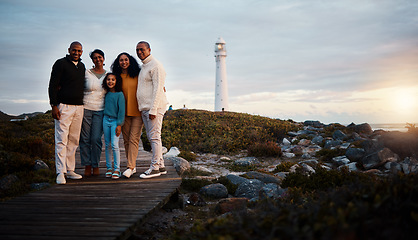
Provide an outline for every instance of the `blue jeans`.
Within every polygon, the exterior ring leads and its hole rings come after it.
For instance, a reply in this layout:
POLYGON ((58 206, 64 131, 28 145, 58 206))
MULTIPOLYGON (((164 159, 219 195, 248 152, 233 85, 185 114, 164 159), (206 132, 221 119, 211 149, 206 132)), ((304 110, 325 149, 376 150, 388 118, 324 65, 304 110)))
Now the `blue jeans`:
POLYGON ((119 141, 119 137, 117 136, 116 135, 117 119, 105 115, 103 119, 103 127, 105 143, 106 166, 108 171, 109 170, 120 171, 120 156, 119 141), (112 149, 113 155, 113 169, 112 166, 111 155, 109 147, 110 144, 112 149))
POLYGON ((80 150, 81 164, 84 166, 91 166, 96 169, 99 165, 102 149, 102 145, 103 123, 103 111, 95 111, 84 109, 84 113, 80 135, 80 150))

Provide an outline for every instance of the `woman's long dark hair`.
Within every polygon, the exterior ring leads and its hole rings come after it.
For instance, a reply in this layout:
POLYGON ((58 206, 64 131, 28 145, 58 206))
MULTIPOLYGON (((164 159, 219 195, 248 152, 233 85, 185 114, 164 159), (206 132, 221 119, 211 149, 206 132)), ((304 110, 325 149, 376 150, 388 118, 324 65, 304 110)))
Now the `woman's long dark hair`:
POLYGON ((133 77, 137 77, 139 75, 140 69, 138 62, 136 61, 134 57, 133 57, 129 54, 125 52, 121 52, 114 61, 111 67, 113 73, 119 77, 122 72, 122 68, 120 67, 119 60, 122 55, 126 55, 128 57, 130 65, 129 66, 127 70, 128 70, 128 75, 133 78, 133 77))
POLYGON ((109 72, 109 74, 108 72, 103 80, 102 85, 102 87, 108 92, 110 91, 109 87, 108 87, 106 82, 109 75, 114 75, 116 77, 115 92, 121 92, 122 90, 122 79, 120 75, 117 75, 113 73, 109 72))

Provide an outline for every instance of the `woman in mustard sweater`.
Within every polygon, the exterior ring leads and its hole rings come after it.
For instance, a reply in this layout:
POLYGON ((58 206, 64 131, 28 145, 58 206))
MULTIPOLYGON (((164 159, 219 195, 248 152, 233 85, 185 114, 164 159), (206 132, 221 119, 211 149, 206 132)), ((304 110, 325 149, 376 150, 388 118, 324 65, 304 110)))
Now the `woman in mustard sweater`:
POLYGON ((118 55, 112 65, 112 72, 122 78, 122 91, 124 95, 126 105, 125 112, 125 122, 122 128, 122 132, 124 143, 126 156, 128 160, 127 168, 122 174, 129 179, 136 171, 136 162, 143 125, 141 114, 138 108, 138 104, 136 95, 138 83, 138 77, 140 70, 139 64, 132 56, 125 52, 118 55))

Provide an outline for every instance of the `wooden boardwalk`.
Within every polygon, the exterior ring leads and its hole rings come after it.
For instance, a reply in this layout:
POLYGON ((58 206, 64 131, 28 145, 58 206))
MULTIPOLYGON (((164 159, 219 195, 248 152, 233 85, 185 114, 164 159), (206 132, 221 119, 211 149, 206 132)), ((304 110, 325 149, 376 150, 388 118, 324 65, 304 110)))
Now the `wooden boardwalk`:
MULTIPOLYGON (((116 181, 105 177, 105 156, 103 150, 100 165, 101 174, 97 177, 87 177, 80 180, 73 180, 67 179, 67 185, 55 185, 49 188, 22 196, 0 204, 0 240, 13 239, 57 239, 61 240, 74 239, 80 240, 87 239, 103 240, 112 239, 126 239, 130 237, 133 230, 143 221, 146 216, 164 205, 177 190, 181 183, 181 179, 176 172, 171 162, 165 161, 168 174, 149 179, 140 179, 138 174, 148 169, 151 158, 151 153, 143 151, 139 152, 137 160, 137 172, 129 179, 122 177, 116 181)), ((121 171, 126 170, 126 159, 123 147, 121 153, 121 171)), ((84 168, 80 165, 79 154, 77 153, 76 173, 84 174, 84 168)))

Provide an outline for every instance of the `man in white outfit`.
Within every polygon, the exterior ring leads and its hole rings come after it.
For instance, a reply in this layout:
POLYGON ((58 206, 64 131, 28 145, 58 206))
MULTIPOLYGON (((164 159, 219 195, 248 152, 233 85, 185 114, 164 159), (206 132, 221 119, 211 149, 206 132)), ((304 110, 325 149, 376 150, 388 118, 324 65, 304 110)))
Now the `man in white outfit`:
POLYGON ((56 61, 52 68, 48 91, 52 110, 52 116, 55 122, 55 152, 56 170, 57 176, 56 180, 57 184, 66 184, 66 178, 75 179, 81 179, 82 176, 74 172, 75 168, 75 153, 78 146, 84 110, 83 105, 85 74, 85 66, 81 61, 81 56, 83 51, 81 43, 73 41, 68 49, 69 54, 62 58, 56 61))
POLYGON ((168 103, 165 92, 165 78, 166 74, 162 64, 151 55, 151 49, 149 43, 142 41, 137 44, 136 49, 137 55, 141 60, 143 64, 138 79, 137 95, 139 110, 141 111, 142 117, 148 138, 150 142, 153 154, 151 162, 150 168, 140 175, 140 178, 150 178, 159 176, 168 172, 166 171, 162 154, 162 149, 161 132, 163 119, 168 103))

